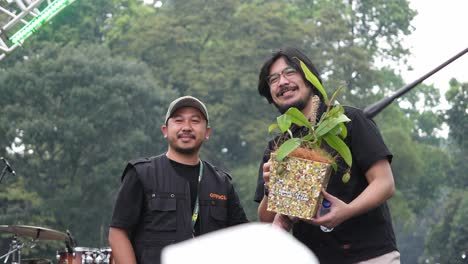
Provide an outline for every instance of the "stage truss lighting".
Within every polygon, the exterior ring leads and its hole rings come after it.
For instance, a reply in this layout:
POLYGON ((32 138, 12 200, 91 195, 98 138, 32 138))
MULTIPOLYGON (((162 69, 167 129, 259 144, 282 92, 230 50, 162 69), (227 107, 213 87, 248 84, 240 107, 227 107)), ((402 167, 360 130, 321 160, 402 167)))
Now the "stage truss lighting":
POLYGON ((66 7, 76 0, 0 0, 0 60, 1 60, 23 43, 26 39, 37 31, 40 26, 47 22, 66 7))

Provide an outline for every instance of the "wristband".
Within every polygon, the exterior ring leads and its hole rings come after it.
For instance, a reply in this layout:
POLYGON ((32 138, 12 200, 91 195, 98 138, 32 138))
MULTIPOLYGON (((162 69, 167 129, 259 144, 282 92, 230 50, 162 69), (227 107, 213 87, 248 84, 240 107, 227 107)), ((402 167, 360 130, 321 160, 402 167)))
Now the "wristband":
POLYGON ((268 197, 269 193, 269 191, 268 187, 266 183, 264 183, 264 195, 268 197))

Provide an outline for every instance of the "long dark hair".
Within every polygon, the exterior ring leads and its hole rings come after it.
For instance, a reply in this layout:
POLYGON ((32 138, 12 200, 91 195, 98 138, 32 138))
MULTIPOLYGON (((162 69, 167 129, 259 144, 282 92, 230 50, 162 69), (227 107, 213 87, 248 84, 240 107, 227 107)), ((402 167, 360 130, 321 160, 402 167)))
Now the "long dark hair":
POLYGON ((269 75, 272 64, 281 57, 285 59, 288 65, 295 68, 301 75, 306 84, 313 89, 314 94, 320 97, 320 98, 323 103, 323 97, 321 93, 306 79, 304 74, 300 66, 298 59, 305 63, 309 69, 318 79, 321 84, 322 82, 319 73, 316 68, 307 56, 297 49, 290 47, 285 47, 276 52, 274 52, 270 58, 266 60, 262 67, 259 75, 258 90, 259 94, 263 96, 267 99, 269 103, 272 103, 273 101, 270 91, 269 85, 267 81, 267 76, 269 75))

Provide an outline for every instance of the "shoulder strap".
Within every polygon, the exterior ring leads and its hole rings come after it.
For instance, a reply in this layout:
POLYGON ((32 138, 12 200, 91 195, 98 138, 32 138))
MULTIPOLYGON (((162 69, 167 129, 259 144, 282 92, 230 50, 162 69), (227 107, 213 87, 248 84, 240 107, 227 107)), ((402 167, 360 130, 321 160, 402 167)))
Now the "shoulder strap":
POLYGON ((128 162, 124 170, 122 175, 121 176, 121 181, 123 181, 127 173, 130 169, 135 167, 135 165, 143 163, 146 163, 150 161, 148 158, 138 158, 128 161, 128 162))
POLYGON ((121 180, 122 182, 128 170, 132 168, 136 168, 137 166, 146 165, 151 165, 147 163, 150 163, 156 160, 161 160, 161 156, 164 154, 156 156, 150 157, 144 157, 131 160, 128 162, 126 167, 121 177, 121 180))
POLYGON ((226 177, 226 176, 230 179, 228 180, 232 180, 232 176, 228 173, 227 172, 220 169, 207 161, 201 161, 203 162, 214 171, 215 171, 218 176, 221 177, 226 177))

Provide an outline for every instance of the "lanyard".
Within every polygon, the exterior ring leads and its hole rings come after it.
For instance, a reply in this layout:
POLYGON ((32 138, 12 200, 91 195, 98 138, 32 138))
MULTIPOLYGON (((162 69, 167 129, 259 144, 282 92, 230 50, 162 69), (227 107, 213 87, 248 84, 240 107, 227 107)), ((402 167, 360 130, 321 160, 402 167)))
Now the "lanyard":
POLYGON ((198 181, 198 186, 197 195, 196 199, 193 213, 192 218, 192 228, 194 232, 194 230, 195 224, 198 218, 199 210, 199 199, 200 187, 200 183, 202 178, 203 172, 203 163, 200 159, 200 165, 198 181))

